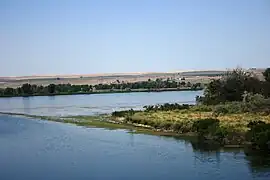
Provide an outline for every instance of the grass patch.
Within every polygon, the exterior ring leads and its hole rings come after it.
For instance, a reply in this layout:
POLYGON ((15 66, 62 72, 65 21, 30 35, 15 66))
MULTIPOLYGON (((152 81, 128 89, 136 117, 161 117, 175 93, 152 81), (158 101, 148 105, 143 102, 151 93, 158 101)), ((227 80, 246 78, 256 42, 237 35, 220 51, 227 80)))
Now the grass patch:
MULTIPOLYGON (((253 113, 249 112, 243 113, 225 113, 217 115, 212 111, 207 111, 205 112, 196 110, 192 108, 179 110, 165 111, 147 111, 137 112, 130 116, 126 117, 126 122, 135 124, 139 124, 147 126, 159 132, 173 133, 180 134, 195 134, 202 139, 217 142, 223 145, 242 145, 248 142, 250 140, 246 138, 246 134, 251 131, 250 130, 249 124, 255 120, 259 120, 266 124, 270 124, 270 115, 263 113, 253 113)), ((268 138, 268 135, 262 134, 255 137, 261 137, 268 138)))
POLYGON ((250 113, 232 114, 225 114, 217 116, 213 113, 211 112, 207 112, 184 110, 181 110, 177 111, 168 111, 146 112, 139 112, 130 117, 130 120, 135 122, 136 123, 149 124, 147 125, 154 124, 161 124, 170 123, 173 125, 177 126, 181 126, 184 124, 192 123, 197 121, 201 119, 211 119, 209 118, 217 119, 219 120, 222 127, 227 127, 235 129, 233 130, 244 132, 248 130, 248 126, 247 128, 248 123, 254 120, 259 120, 263 121, 267 123, 270 123, 270 116, 268 115, 250 113))

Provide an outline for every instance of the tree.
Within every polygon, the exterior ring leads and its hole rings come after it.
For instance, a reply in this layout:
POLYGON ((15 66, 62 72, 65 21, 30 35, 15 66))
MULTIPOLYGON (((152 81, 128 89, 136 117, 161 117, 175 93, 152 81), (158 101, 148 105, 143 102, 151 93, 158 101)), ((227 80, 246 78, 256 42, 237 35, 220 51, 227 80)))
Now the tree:
POLYGON ((263 75, 266 81, 270 82, 270 68, 267 68, 263 73, 263 75))
POLYGON ((181 86, 185 86, 186 84, 183 80, 180 84, 181 86))
POLYGON ((18 87, 16 91, 17 91, 17 95, 21 95, 23 92, 22 93, 22 88, 20 87, 18 87))
POLYGON ((12 88, 7 87, 4 91, 4 95, 6 95, 10 96, 14 95, 14 89, 12 88))
POLYGON ((54 84, 50 84, 48 87, 48 93, 52 94, 55 93, 55 89, 56 85, 54 84))
POLYGON ((3 95, 4 91, 4 89, 0 88, 0 95, 3 95))
POLYGON ((208 84, 204 93, 204 97, 200 98, 197 98, 205 104, 216 104, 228 101, 242 101, 244 93, 246 92, 255 93, 261 93, 262 86, 260 82, 257 78, 252 76, 252 74, 248 73, 243 70, 238 68, 230 72, 227 72, 221 79, 217 80, 213 80, 208 84))
POLYGON ((22 91, 24 95, 31 95, 33 93, 32 90, 31 85, 27 83, 25 84, 23 84, 21 88, 22 88, 22 91))

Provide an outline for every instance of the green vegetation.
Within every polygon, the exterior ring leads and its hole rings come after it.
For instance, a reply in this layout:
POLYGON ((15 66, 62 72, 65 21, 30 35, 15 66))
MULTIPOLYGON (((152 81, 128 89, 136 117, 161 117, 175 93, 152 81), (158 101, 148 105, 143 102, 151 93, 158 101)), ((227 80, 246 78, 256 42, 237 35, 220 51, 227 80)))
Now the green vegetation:
POLYGON ((192 105, 186 104, 181 104, 183 105, 179 104, 175 103, 175 104, 166 103, 162 105, 160 105, 144 106, 146 112, 147 111, 163 111, 174 110, 189 109, 191 106, 192 108, 192 105))
POLYGON ((231 72, 229 72, 220 79, 216 80, 212 80, 207 86, 204 92, 204 97, 197 97, 197 102, 207 105, 213 105, 226 102, 241 101, 245 99, 245 95, 250 94, 259 94, 266 98, 270 98, 270 85, 269 76, 270 68, 267 68, 263 74, 265 78, 265 81, 260 81, 254 74, 246 72, 241 69, 236 69, 231 72))
POLYGON ((268 149, 269 151, 270 147, 270 124, 266 124, 265 122, 261 121, 253 121, 248 124, 248 126, 250 129, 247 133, 247 138, 249 141, 253 143, 253 147, 254 147, 257 149, 264 149, 262 150, 268 149))
POLYGON ((137 92, 160 91, 166 91, 189 90, 202 90, 204 86, 200 83, 191 84, 190 82, 186 82, 184 81, 178 82, 174 80, 166 79, 168 80, 157 79, 154 81, 149 79, 148 81, 135 82, 131 83, 120 82, 119 80, 115 83, 107 84, 85 85, 58 84, 51 84, 47 86, 40 86, 33 84, 24 84, 20 87, 16 88, 12 88, 8 87, 4 89, 0 89, 0 97, 24 96, 47 95, 60 95, 83 94, 99 93, 118 92, 137 92))
POLYGON ((268 89, 269 89, 268 75, 269 69, 264 72, 265 81, 261 81, 251 74, 245 73, 241 69, 237 69, 232 72, 227 74, 219 80, 214 80, 207 86, 203 97, 197 97, 198 105, 174 104, 167 103, 162 105, 145 106, 143 111, 134 112, 133 110, 121 112, 115 112, 111 114, 117 122, 118 119, 125 123, 137 125, 139 124, 157 131, 181 133, 187 133, 196 134, 201 140, 217 142, 221 145, 241 145, 249 143, 254 147, 258 149, 266 149, 270 150, 270 101, 268 89))
MULTIPOLYGON (((115 121, 122 122, 127 124, 142 125, 145 127, 158 131, 171 132, 183 134, 196 134, 203 139, 208 140, 218 141, 222 145, 241 145, 250 140, 245 138, 245 134, 250 131, 249 123, 255 120, 260 120, 266 124, 270 123, 270 115, 266 113, 262 113, 246 112, 247 113, 229 111, 218 113, 216 111, 216 106, 210 106, 208 110, 202 105, 195 106, 191 106, 190 108, 177 110, 178 109, 170 110, 151 110, 131 113, 127 113, 127 111, 121 115, 120 111, 116 114, 119 116, 115 116, 116 112, 112 114, 115 121)), ((231 106, 227 103, 224 108, 231 106)))
MULTIPOLYGON (((41 117, 49 120, 75 124, 83 126, 89 126, 111 128, 121 128, 142 131, 148 131, 172 134, 177 134, 196 135, 199 140, 215 143, 226 146, 231 145, 241 146, 245 144, 250 144, 252 148, 262 150, 270 151, 270 91, 269 72, 269 68, 263 73, 265 80, 261 81, 255 76, 238 69, 228 73, 218 80, 213 80, 208 84, 202 97, 196 97, 197 105, 177 104, 171 104, 167 103, 162 105, 144 106, 144 110, 136 111, 132 109, 123 111, 114 111, 111 115, 91 117, 87 116, 82 116, 59 118, 41 117)), ((69 91, 69 87, 76 92, 82 90, 82 86, 68 85, 48 85, 46 93, 52 93, 59 92, 59 87, 64 87, 69 86, 63 92, 69 91)), ((25 95, 34 92, 32 89, 34 85, 28 84, 16 89, 25 95)), ((153 81, 141 82, 145 87, 152 88, 146 84, 162 84, 170 81, 163 81, 159 80, 153 81)), ((114 88, 117 86, 105 85, 106 88, 114 88)), ((13 90, 7 88, 3 91, 13 92, 13 90)), ((95 88, 100 87, 97 84, 95 88)))

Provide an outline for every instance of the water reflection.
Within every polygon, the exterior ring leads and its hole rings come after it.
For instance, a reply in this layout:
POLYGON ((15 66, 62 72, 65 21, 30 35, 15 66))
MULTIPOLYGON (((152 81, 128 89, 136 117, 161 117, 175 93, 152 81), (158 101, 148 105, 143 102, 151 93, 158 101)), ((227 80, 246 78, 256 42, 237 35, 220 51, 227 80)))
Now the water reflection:
POLYGON ((195 156, 195 162, 216 164, 218 169, 222 160, 224 160, 224 154, 222 155, 223 159, 221 158, 221 154, 224 153, 229 153, 234 155, 230 157, 236 160, 242 160, 244 155, 244 157, 247 162, 250 171, 254 177, 270 177, 270 154, 266 154, 261 152, 256 152, 250 153, 250 149, 248 148, 240 149, 242 148, 221 148, 217 145, 213 144, 199 142, 195 142, 189 141, 192 146, 195 156))
POLYGON ((188 179, 192 180, 203 179, 201 180, 216 179, 225 180, 230 179, 235 180, 240 179, 249 180, 253 179, 260 180, 269 180, 270 174, 270 161, 264 157, 260 156, 246 156, 243 149, 224 149, 208 144, 192 141, 191 138, 160 137, 140 134, 134 134, 130 133, 126 130, 107 130, 95 128, 90 129, 88 128, 58 123, 25 119, 20 117, 0 116, 0 141, 3 146, 0 146, 0 169, 5 173, 0 173, 0 179, 43 179, 68 179, 104 179, 104 170, 108 171, 110 176, 108 179, 188 179), (54 178, 49 178, 48 175, 53 174, 54 178), (38 177, 30 178, 34 174, 38 177), (147 178, 141 178, 146 174, 147 178), (40 163, 40 167, 35 165, 40 163), (96 173, 96 177, 91 175, 96 173))
POLYGON ((22 98, 23 104, 23 109, 25 114, 30 114, 31 113, 30 108, 30 97, 24 97, 22 98))
POLYGON ((221 148, 220 145, 201 142, 196 139, 188 137, 166 137, 168 138, 172 138, 178 141, 184 141, 184 145, 187 147, 191 146, 194 154, 194 165, 203 164, 207 163, 212 165, 216 170, 220 169, 220 165, 225 161, 229 161, 233 160, 240 163, 243 159, 247 161, 246 164, 248 164, 248 168, 253 177, 270 177, 270 156, 269 152, 255 151, 248 147, 243 149, 244 148, 221 148))
POLYGON ((269 152, 255 151, 250 148, 245 148, 245 153, 246 157, 245 158, 248 162, 249 168, 253 175, 256 176, 270 177, 270 156, 269 152))
POLYGON ((130 135, 129 134, 130 140, 130 144, 133 148, 134 146, 134 134, 133 133, 129 133, 130 135))
POLYGON ((50 96, 48 97, 49 99, 50 105, 48 106, 51 106, 47 108, 48 113, 51 114, 55 112, 55 96, 50 96))

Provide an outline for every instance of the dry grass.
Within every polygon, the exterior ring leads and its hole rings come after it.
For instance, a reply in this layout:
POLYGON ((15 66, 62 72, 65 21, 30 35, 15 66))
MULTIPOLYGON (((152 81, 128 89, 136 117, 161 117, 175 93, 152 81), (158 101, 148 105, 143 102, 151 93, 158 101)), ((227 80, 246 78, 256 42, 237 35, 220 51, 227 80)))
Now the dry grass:
POLYGON ((250 121, 259 120, 266 121, 264 122, 270 123, 270 115, 266 115, 250 113, 234 114, 228 114, 224 115, 216 116, 211 112, 194 112, 186 110, 182 110, 178 111, 168 111, 146 112, 141 112, 135 113, 132 117, 132 119, 142 120, 146 121, 150 121, 158 123, 171 122, 178 122, 193 123, 193 122, 201 119, 214 118, 220 120, 220 124, 222 127, 226 127, 237 131, 245 132, 248 130, 247 125, 250 121))

